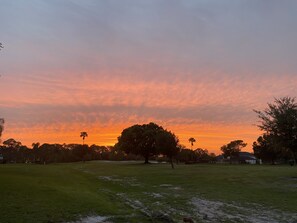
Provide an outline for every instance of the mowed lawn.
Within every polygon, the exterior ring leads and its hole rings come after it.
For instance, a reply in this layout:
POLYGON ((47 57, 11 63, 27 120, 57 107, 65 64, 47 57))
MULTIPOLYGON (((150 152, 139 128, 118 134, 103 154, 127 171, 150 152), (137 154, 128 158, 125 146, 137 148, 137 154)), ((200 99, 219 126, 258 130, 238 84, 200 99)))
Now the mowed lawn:
POLYGON ((173 171, 169 164, 156 164, 144 165, 138 162, 112 162, 96 161, 94 162, 44 165, 24 164, 12 164, 0 165, 0 222, 6 223, 13 222, 66 222, 75 221, 88 216, 101 216, 106 218, 105 222, 183 222, 183 217, 188 217, 197 222, 293 222, 297 221, 297 168, 288 166, 244 165, 223 165, 213 164, 189 165, 179 164, 173 171))

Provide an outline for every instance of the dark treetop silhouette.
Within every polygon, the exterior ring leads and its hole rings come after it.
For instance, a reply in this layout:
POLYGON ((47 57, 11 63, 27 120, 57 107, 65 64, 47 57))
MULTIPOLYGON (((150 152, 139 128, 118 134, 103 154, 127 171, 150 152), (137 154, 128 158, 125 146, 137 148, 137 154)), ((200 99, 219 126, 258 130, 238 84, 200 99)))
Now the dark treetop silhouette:
POLYGON ((154 155, 158 155, 160 154, 165 155, 170 158, 172 166, 173 168, 172 158, 177 154, 179 150, 177 146, 178 144, 178 139, 174 134, 169 131, 165 130, 162 126, 158 126, 157 124, 153 123, 138 125, 134 125, 128 128, 124 129, 120 137, 118 137, 118 142, 115 146, 126 153, 130 153, 143 156, 145 159, 145 164, 149 163, 149 157, 154 155))
POLYGON ((242 141, 244 140, 235 140, 233 141, 232 141, 226 145, 223 145, 221 148, 222 153, 223 151, 223 155, 226 159, 228 157, 232 158, 237 157, 242 148, 244 148, 247 144, 242 141))
POLYGON ((260 148, 266 150, 266 156, 267 152, 274 153, 274 155, 271 154, 272 159, 276 156, 286 159, 291 159, 296 163, 297 153, 297 104, 294 98, 288 97, 284 97, 279 99, 275 99, 274 103, 268 103, 268 107, 263 111, 253 110, 257 113, 260 120, 260 124, 258 126, 260 130, 264 131, 262 138, 258 138, 258 142, 254 142, 254 151, 260 154, 260 148))
POLYGON ((0 118, 0 141, 1 143, 1 139, 2 133, 4 129, 4 124, 5 122, 3 118, 0 118))
POLYGON ((187 141, 189 141, 191 145, 191 150, 194 144, 195 141, 196 143, 196 139, 192 137, 188 139, 190 140, 187 141))
POLYGON ((88 136, 87 132, 81 132, 80 134, 80 138, 81 136, 83 140, 83 146, 84 144, 85 137, 89 137, 88 136))

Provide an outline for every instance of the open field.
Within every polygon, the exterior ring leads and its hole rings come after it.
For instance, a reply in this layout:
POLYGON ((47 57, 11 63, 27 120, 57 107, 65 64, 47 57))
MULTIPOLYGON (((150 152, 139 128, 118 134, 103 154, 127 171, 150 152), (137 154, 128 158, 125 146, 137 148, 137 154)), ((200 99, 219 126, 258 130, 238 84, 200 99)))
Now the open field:
POLYGON ((41 165, 28 165, 24 164, 0 165, 0 222, 89 222, 183 222, 183 217, 190 217, 196 222, 297 222, 297 168, 286 166, 219 165, 178 165, 173 171, 168 164, 158 164, 146 165, 136 162, 102 162, 41 165))

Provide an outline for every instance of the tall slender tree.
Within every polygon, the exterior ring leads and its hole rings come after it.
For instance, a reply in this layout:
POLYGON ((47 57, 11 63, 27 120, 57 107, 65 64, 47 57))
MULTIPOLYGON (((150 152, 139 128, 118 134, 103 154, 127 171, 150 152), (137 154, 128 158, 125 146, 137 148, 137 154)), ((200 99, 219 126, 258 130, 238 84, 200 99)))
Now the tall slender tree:
POLYGON ((191 150, 193 146, 196 141, 196 139, 192 137, 188 139, 190 140, 187 141, 189 141, 191 145, 191 150))
POLYGON ((3 118, 0 118, 0 141, 1 143, 1 139, 2 133, 4 129, 4 122, 5 122, 3 118))
POLYGON ((88 138, 88 136, 87 132, 81 132, 80 134, 80 138, 81 136, 83 140, 83 144, 84 146, 84 141, 87 136, 88 138))

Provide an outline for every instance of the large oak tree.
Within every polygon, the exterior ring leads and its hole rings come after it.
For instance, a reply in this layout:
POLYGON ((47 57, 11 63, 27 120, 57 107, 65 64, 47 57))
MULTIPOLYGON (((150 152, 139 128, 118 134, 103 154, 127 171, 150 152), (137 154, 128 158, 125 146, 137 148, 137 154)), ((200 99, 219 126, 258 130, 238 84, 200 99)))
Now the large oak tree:
POLYGON ((177 146, 178 140, 176 136, 172 133, 164 129, 163 127, 151 122, 152 123, 140 125, 134 125, 123 130, 122 134, 118 138, 118 142, 115 146, 128 154, 130 153, 143 156, 145 159, 145 164, 149 163, 149 157, 155 155, 162 154, 167 156, 172 162, 172 158, 177 152, 177 146))

